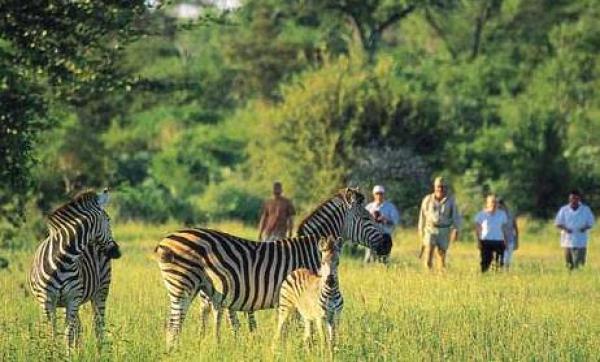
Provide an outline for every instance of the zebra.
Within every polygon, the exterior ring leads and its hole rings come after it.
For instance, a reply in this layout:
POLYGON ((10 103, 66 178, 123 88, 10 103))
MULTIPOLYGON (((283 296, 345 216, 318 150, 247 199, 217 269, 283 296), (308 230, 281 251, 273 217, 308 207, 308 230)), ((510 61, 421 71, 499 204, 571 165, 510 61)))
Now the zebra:
POLYGON ((321 254, 321 265, 318 274, 305 268, 297 269, 291 272, 283 283, 279 293, 278 318, 278 326, 275 341, 285 337, 285 324, 290 315, 296 311, 300 313, 304 322, 304 343, 309 344, 311 337, 311 326, 314 321, 322 341, 326 338, 323 332, 323 322, 325 321, 327 328, 329 351, 333 353, 336 336, 336 329, 343 306, 343 298, 339 288, 337 271, 342 244, 341 238, 320 238, 319 247, 321 254))
POLYGON ((74 199, 53 211, 48 218, 49 235, 37 248, 29 275, 29 285, 33 295, 41 307, 42 311, 51 327, 53 337, 56 333, 56 307, 66 307, 66 329, 65 338, 68 349, 78 344, 81 327, 78 314, 79 307, 87 301, 91 301, 94 313, 95 330, 98 346, 101 346, 104 330, 105 303, 108 295, 111 278, 111 259, 120 258, 120 249, 113 237, 108 214, 103 210, 108 200, 108 191, 98 194, 89 190, 76 195, 74 199))
POLYGON ((325 236, 343 237, 371 248, 378 254, 387 254, 392 245, 386 244, 380 229, 363 206, 364 196, 356 189, 347 188, 323 203, 301 223, 298 230, 299 236, 266 243, 247 240, 222 232, 205 228, 185 229, 172 233, 159 242, 155 250, 162 276, 170 298, 170 314, 167 324, 167 345, 169 349, 175 346, 189 306, 197 294, 209 300, 215 312, 215 336, 219 337, 220 324, 223 308, 227 308, 231 311, 252 311, 277 307, 279 289, 286 275, 295 269, 303 267, 316 272, 320 266, 319 239, 325 236))

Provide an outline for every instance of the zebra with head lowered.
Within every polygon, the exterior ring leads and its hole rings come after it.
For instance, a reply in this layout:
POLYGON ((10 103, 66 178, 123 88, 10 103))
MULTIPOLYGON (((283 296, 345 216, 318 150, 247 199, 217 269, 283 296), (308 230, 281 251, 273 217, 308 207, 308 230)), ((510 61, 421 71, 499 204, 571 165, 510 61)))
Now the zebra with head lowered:
POLYGON ((319 239, 324 236, 342 237, 372 248, 377 255, 388 254, 391 246, 384 238, 380 229, 362 205, 364 196, 355 189, 345 189, 319 206, 300 226, 299 236, 266 243, 247 240, 218 231, 201 228, 180 230, 165 237, 155 249, 162 275, 170 297, 171 309, 167 327, 167 346, 172 347, 176 341, 189 306, 198 293, 209 300, 215 310, 216 333, 218 337, 223 307, 232 311, 252 311, 277 307, 280 287, 286 276, 293 270, 302 267, 316 272, 320 265, 319 239))
POLYGON ((29 275, 29 283, 32 293, 40 305, 52 328, 52 335, 56 334, 56 307, 66 307, 66 339, 68 347, 72 347, 78 340, 81 328, 78 314, 79 306, 90 300, 93 306, 96 336, 100 347, 103 335, 105 307, 111 278, 111 260, 121 257, 119 247, 113 238, 108 214, 103 209, 108 200, 108 191, 98 194, 89 190, 77 195, 73 200, 59 207, 48 218, 49 236, 38 246, 29 275))

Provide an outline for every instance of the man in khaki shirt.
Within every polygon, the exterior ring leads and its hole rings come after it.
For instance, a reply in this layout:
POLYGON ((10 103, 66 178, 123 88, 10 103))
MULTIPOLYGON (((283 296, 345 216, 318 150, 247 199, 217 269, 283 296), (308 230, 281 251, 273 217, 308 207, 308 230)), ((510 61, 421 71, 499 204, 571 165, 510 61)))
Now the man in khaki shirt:
POLYGON ((274 241, 283 238, 292 236, 293 224, 293 217, 295 214, 295 210, 293 205, 290 200, 282 196, 282 186, 280 182, 275 182, 273 185, 273 199, 270 199, 264 202, 259 227, 259 234, 258 239, 262 241, 274 241))
POLYGON ((446 255, 449 245, 450 238, 454 242, 457 238, 461 220, 460 215, 453 196, 448 194, 448 185, 442 177, 437 177, 434 182, 434 192, 426 196, 422 202, 419 216, 418 227, 418 232, 423 246, 422 253, 424 256, 424 265, 431 269, 433 265, 433 258, 434 252, 438 257, 438 269, 445 269, 446 255))

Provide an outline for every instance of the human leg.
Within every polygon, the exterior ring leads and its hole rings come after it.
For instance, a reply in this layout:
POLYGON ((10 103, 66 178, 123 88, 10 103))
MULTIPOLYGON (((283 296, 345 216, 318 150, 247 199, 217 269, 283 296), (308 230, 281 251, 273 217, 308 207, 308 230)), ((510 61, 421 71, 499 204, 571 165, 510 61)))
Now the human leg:
POLYGON ((573 257, 574 261, 573 263, 575 268, 577 268, 580 266, 584 266, 586 261, 587 248, 574 248, 573 253, 573 257))
POLYGON ((482 240, 482 245, 480 251, 481 260, 480 264, 482 273, 484 273, 488 271, 492 261, 493 257, 493 250, 490 244, 484 240, 483 242, 482 240))
POLYGON ((568 247, 567 246, 564 250, 565 262, 568 269, 571 270, 574 268, 574 262, 573 253, 573 249, 568 247))
POLYGON ((437 259, 437 268, 440 272, 441 271, 445 270, 446 266, 446 260, 447 250, 440 248, 442 247, 437 247, 437 253, 436 251, 437 259))

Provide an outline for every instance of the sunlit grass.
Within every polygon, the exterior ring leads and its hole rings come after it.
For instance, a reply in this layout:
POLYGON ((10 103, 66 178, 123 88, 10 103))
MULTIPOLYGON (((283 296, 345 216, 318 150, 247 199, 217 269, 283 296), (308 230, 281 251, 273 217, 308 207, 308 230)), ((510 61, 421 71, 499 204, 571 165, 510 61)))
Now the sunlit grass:
MULTIPOLYGON (((360 257, 344 256, 340 271, 340 281, 345 300, 337 358, 343 360, 596 360, 600 349, 600 248, 592 236, 588 264, 583 270, 571 273, 564 268, 557 234, 552 226, 544 225, 531 227, 532 232, 524 233, 521 249, 516 253, 514 266, 510 272, 480 275, 477 250, 467 234, 462 241, 451 246, 448 272, 441 274, 424 271, 417 257, 418 244, 414 230, 401 230, 395 237, 395 245, 390 265, 362 265, 360 257)), ((115 226, 115 237, 122 243, 123 257, 114 263, 114 277, 108 305, 108 339, 102 355, 97 354, 89 305, 82 309, 84 332, 82 347, 73 354, 74 360, 173 360, 181 361, 212 360, 322 360, 318 348, 308 353, 301 345, 302 330, 290 329, 287 345, 273 354, 272 339, 276 324, 276 311, 257 312, 259 333, 249 334, 243 316, 241 333, 235 338, 225 323, 221 344, 216 344, 210 329, 204 336, 201 329, 198 304, 194 304, 185 324, 180 349, 170 354, 165 353, 164 324, 168 309, 167 295, 151 253, 158 240, 168 232, 178 228, 178 224, 154 225, 130 223, 115 226)), ((0 271, 0 360, 29 361, 66 358, 62 339, 51 341, 42 334, 38 308, 26 288, 25 277, 33 253, 21 251, 7 254, 11 262, 10 269, 0 271)), ((212 226, 231 233, 253 238, 257 231, 238 223, 223 223, 212 226)))

